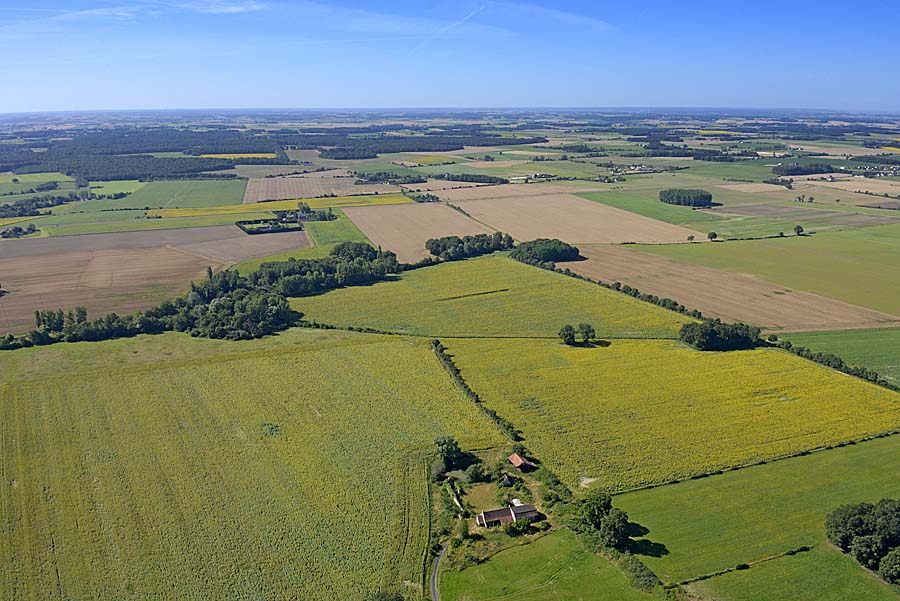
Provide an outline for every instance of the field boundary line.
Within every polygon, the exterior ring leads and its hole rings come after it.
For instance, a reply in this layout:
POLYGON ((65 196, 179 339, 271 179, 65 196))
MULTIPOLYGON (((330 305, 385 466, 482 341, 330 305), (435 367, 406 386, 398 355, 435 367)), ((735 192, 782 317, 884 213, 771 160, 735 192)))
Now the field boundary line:
POLYGON ((821 446, 772 458, 720 469, 683 478, 674 480, 625 489, 608 493, 612 496, 617 496, 647 490, 680 484, 692 481, 723 475, 727 473, 764 465, 771 463, 837 449, 884 438, 900 435, 900 429, 894 429, 875 434, 830 445, 821 446))
POLYGON ((743 571, 758 565, 786 557, 809 552, 815 549, 815 546, 804 545, 775 555, 768 556, 755 560, 742 563, 737 566, 728 568, 681 581, 673 583, 679 587, 697 582, 706 580, 737 571, 743 571))

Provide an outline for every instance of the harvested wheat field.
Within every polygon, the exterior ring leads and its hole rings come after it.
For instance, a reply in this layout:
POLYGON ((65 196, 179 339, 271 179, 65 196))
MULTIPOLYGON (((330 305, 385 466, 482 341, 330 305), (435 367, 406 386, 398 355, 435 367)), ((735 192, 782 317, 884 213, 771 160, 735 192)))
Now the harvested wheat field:
POLYGON ((551 194, 547 195, 507 198, 501 200, 485 199, 460 202, 459 206, 475 219, 501 231, 508 233, 518 240, 528 240, 541 237, 558 238, 570 243, 617 243, 632 242, 661 243, 684 242, 690 234, 700 239, 701 234, 683 227, 670 224, 567 194, 551 194))
POLYGON ((428 255, 424 245, 427 239, 450 235, 471 235, 481 233, 492 233, 491 229, 468 218, 464 215, 444 205, 436 203, 418 203, 414 204, 373 206, 369 207, 350 207, 343 209, 346 216, 375 244, 396 253, 400 261, 414 262, 428 255))
POLYGON ((476 189, 453 189, 442 192, 438 195, 441 199, 453 202, 458 201, 493 198, 500 198, 519 197, 549 194, 573 194, 605 190, 602 186, 586 182, 552 182, 550 183, 518 184, 509 184, 482 186, 476 189))
POLYGON ((246 204, 269 200, 282 200, 319 197, 331 195, 338 196, 390 193, 400 192, 400 187, 384 184, 355 184, 356 177, 314 176, 297 176, 293 177, 253 178, 249 180, 242 202, 246 204))
POLYGON ((610 283, 618 281, 650 294, 674 299, 690 309, 699 309, 705 316, 750 323, 771 331, 804 331, 873 328, 900 325, 900 317, 890 315, 814 294, 785 288, 754 277, 686 263, 618 246, 581 246, 581 254, 588 260, 558 264, 562 269, 567 267, 578 274, 610 283))
POLYGON ((79 305, 86 306, 94 317, 113 311, 121 314, 148 308, 184 290, 190 280, 204 277, 207 265, 217 271, 237 262, 311 246, 304 231, 250 236, 231 226, 170 231, 88 235, 3 242, 0 270, 3 287, 9 293, 0 298, 0 334, 26 330, 32 325, 34 309, 68 309, 79 305))
POLYGON ((431 179, 424 183, 408 184, 401 185, 404 189, 416 192, 436 191, 445 190, 452 190, 477 187, 484 187, 486 184, 471 182, 460 182, 444 180, 431 179))
POLYGON ((782 186, 762 183, 743 183, 739 184, 720 185, 716 187, 737 192, 752 193, 781 192, 786 189, 782 186))
POLYGON ((113 249, 93 251, 83 251, 14 259, 0 259, 0 271, 3 275, 3 286, 10 293, 0 299, 0 332, 22 332, 33 325, 33 314, 36 309, 70 309, 79 305, 87 307, 92 317, 115 311, 121 314, 148 308, 185 289, 190 280, 202 278, 208 265, 217 270, 224 268, 224 264, 172 248, 158 247, 150 249, 113 249))
POLYGON ((889 180, 860 177, 854 177, 847 179, 839 179, 833 182, 823 181, 811 181, 810 183, 815 186, 833 188, 851 192, 861 191, 876 194, 881 194, 900 195, 900 182, 889 180))

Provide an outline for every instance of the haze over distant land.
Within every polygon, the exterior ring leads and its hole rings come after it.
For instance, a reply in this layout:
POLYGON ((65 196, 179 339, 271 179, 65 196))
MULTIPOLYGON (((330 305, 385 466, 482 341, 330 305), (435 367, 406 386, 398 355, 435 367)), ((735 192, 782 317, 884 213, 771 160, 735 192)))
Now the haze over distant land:
POLYGON ((617 3, 578 1, 569 2, 445 1, 430 3, 399 1, 158 0, 0 1, 0 52, 6 57, 0 113, 56 110, 242 107, 705 106, 791 108, 900 112, 900 73, 893 62, 900 4, 865 1, 848 6, 834 2, 755 2, 752 10, 731 3, 646 1, 636 11, 617 3))

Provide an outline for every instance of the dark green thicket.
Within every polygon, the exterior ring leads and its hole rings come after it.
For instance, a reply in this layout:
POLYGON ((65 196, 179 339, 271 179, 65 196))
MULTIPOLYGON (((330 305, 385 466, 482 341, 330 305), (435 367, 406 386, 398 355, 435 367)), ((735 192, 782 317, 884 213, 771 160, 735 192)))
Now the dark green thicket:
POLYGON ((697 207, 708 207, 712 206, 712 194, 707 191, 699 189, 686 189, 674 188, 659 191, 659 200, 665 203, 675 205, 697 207))
POLYGON ((884 499, 876 503, 864 503, 840 506, 828 515, 825 524, 826 533, 830 541, 844 552, 849 554, 863 566, 877 573, 889 583, 900 584, 900 500, 884 499))

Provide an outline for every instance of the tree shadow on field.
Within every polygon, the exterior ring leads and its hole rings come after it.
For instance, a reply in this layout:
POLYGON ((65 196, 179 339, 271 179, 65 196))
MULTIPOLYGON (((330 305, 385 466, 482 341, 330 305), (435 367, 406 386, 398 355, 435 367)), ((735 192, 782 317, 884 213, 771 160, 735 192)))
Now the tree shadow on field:
POLYGON ((644 537, 650 532, 649 529, 635 522, 629 522, 628 527, 628 535, 630 538, 626 545, 626 551, 634 555, 640 555, 652 557, 661 557, 669 554, 670 552, 664 544, 656 542, 644 537))

